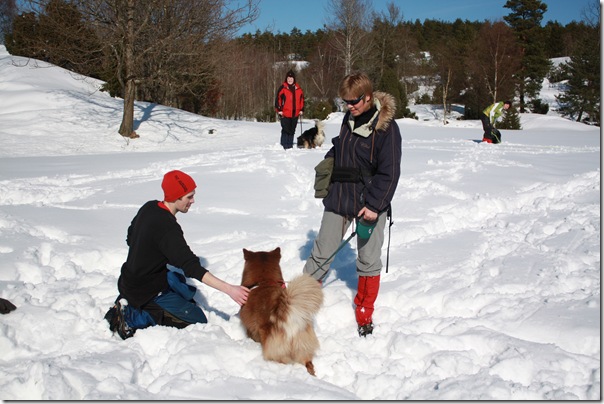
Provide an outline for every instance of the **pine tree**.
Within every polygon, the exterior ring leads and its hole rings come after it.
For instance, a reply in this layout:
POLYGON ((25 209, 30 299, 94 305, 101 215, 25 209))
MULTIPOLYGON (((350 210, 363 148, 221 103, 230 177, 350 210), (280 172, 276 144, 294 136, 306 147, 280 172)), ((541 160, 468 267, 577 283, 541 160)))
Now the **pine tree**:
POLYGON ((517 130, 521 129, 520 117, 517 109, 512 106, 504 112, 502 120, 497 126, 497 128, 502 129, 510 129, 517 130))
POLYGON ((560 106, 559 110, 563 115, 580 122, 593 123, 599 126, 600 122, 601 101, 600 96, 601 81, 600 64, 600 36, 598 30, 593 28, 587 28, 583 37, 569 63, 563 67, 564 74, 569 77, 566 89, 561 95, 556 97, 560 106))
POLYGON ((382 77, 377 85, 377 89, 388 93, 394 97, 396 102, 396 114, 395 118, 397 119, 405 117, 413 117, 413 113, 409 110, 408 105, 407 95, 401 82, 397 78, 393 69, 386 68, 382 77))
POLYGON ((530 100, 537 98, 544 78, 550 69, 551 64, 545 53, 544 45, 544 31, 540 25, 543 15, 547 10, 547 5, 538 0, 508 0, 504 6, 513 10, 510 14, 503 18, 513 29, 516 35, 523 54, 521 63, 521 67, 517 74, 518 80, 518 92, 520 100, 520 112, 525 112, 526 107, 530 100))

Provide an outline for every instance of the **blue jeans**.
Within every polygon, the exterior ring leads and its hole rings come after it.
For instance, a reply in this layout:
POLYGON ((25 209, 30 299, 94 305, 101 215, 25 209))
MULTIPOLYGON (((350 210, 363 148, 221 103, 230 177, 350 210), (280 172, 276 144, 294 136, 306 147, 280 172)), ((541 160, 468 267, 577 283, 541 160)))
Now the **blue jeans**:
POLYGON ((159 295, 154 300, 161 308, 179 319, 188 323, 207 323, 207 318, 199 306, 198 307, 193 298, 196 292, 195 288, 187 284, 184 276, 174 271, 168 271, 168 282, 170 286, 170 290, 159 295))
MULTIPOLYGON (((169 289, 161 293, 153 299, 154 303, 173 316, 189 324, 200 323, 207 323, 207 318, 202 310, 193 299, 197 289, 187 284, 185 276, 175 271, 168 271, 167 276, 169 289)), ((129 327, 136 329, 146 328, 157 324, 151 315, 143 309, 137 309, 128 305, 124 308, 126 321, 129 327)))

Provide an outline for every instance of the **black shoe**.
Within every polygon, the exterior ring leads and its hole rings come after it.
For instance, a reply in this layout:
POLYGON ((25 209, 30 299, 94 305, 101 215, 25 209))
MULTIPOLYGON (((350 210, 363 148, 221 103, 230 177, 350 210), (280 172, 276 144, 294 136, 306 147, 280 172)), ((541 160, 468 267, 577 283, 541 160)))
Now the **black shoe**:
POLYGON ((113 307, 110 308, 104 317, 109 323, 109 327, 112 332, 117 332, 120 337, 124 340, 133 336, 136 329, 131 329, 127 324, 124 317, 123 307, 118 299, 113 307))
POLYGON ((365 337, 370 334, 372 334, 373 329, 373 325, 374 324, 371 323, 361 326, 358 327, 358 332, 360 337, 365 337))
POLYGON ((116 331, 117 321, 116 310, 116 306, 112 306, 105 315, 104 318, 109 323, 109 327, 112 332, 116 331))

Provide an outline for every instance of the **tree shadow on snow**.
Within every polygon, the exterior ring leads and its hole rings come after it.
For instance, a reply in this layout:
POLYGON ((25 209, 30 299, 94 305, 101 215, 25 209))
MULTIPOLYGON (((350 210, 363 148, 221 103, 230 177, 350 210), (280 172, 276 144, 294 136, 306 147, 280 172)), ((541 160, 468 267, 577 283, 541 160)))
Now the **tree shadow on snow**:
POLYGON ((150 118, 153 110, 157 104, 150 103, 147 107, 143 108, 142 107, 143 114, 141 118, 139 119, 135 119, 133 123, 133 129, 134 131, 138 130, 142 122, 144 122, 150 118))
MULTIPOLYGON (((324 281, 329 279, 335 271, 335 277, 345 282, 348 288, 356 292, 358 280, 356 269, 356 262, 357 254, 355 249, 351 246, 352 240, 351 240, 336 254, 328 270, 328 273, 324 281)), ((306 261, 310 255, 316 237, 318 233, 312 230, 307 233, 307 241, 300 249, 300 258, 304 261, 306 261)), ((328 281, 324 286, 330 283, 328 281)), ((347 235, 342 242, 348 237, 347 235)))

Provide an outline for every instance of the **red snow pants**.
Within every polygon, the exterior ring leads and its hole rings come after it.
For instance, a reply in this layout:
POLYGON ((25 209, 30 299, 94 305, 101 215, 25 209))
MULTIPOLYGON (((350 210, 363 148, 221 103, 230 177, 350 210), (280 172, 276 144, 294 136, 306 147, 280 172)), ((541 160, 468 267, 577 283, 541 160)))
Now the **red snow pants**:
POLYGON ((360 326, 366 325, 372 323, 372 315, 374 311, 374 304, 378 294, 380 283, 380 275, 377 276, 359 277, 357 293, 354 299, 354 304, 356 305, 355 314, 357 324, 360 326))

